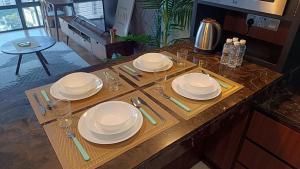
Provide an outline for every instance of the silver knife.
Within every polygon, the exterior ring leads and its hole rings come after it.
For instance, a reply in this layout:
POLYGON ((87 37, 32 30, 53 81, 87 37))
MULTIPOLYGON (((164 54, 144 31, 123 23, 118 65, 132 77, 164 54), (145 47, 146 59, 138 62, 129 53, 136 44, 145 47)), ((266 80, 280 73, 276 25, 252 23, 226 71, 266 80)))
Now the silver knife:
POLYGON ((126 65, 122 66, 123 68, 135 74, 137 75, 135 76, 142 76, 142 74, 138 71, 133 68, 130 67, 126 65))
POLYGON ((44 117, 46 113, 46 109, 45 108, 41 103, 38 98, 37 94, 35 93, 31 94, 33 95, 33 97, 37 103, 39 107, 40 111, 40 112, 44 117))
POLYGON ((150 106, 147 102, 142 99, 143 98, 138 97, 138 100, 143 104, 146 106, 158 116, 161 120, 165 121, 165 118, 162 116, 150 106))
MULTIPOLYGON (((215 79, 220 85, 222 87, 226 89, 230 88, 228 86, 228 85, 220 81, 219 79, 215 78, 215 79)), ((208 75, 209 76, 213 76, 214 78, 214 76, 208 73, 203 70, 202 69, 202 73, 208 75)))
POLYGON ((191 112, 191 109, 187 106, 175 98, 167 95, 168 94, 165 94, 163 90, 159 90, 159 92, 161 95, 162 96, 166 99, 170 100, 171 101, 181 108, 188 112, 191 112))
POLYGON ((141 80, 137 77, 138 76, 134 74, 121 67, 118 67, 119 69, 129 75, 135 79, 135 80, 139 81, 141 80))

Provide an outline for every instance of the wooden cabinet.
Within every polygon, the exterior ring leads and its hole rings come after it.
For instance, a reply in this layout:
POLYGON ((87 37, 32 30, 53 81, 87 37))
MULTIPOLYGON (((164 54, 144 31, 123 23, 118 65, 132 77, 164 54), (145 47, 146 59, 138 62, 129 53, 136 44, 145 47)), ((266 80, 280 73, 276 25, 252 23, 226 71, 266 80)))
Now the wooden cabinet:
POLYGON ((211 129, 218 131, 215 133, 209 133, 213 135, 208 137, 205 141, 206 142, 204 146, 205 148, 204 153, 205 159, 208 159, 212 164, 218 168, 223 169, 231 169, 233 164, 234 164, 235 158, 239 150, 240 141, 245 130, 247 119, 247 114, 250 113, 250 109, 246 106, 233 111, 235 111, 235 117, 231 118, 232 116, 227 119, 222 120, 222 123, 218 124, 218 123, 214 124, 215 129, 211 129))
POLYGON ((265 148, 272 153, 290 164, 296 168, 300 168, 300 133, 297 132, 278 122, 260 113, 256 112, 254 114, 247 133, 247 137, 255 142, 265 148))
POLYGON ((236 163, 234 167, 234 169, 247 169, 241 165, 242 164, 236 163))
POLYGON ((96 56, 101 59, 106 59, 106 50, 105 46, 102 45, 97 41, 93 39, 91 39, 92 49, 93 55, 96 56))
POLYGON ((247 140, 244 143, 240 154, 238 160, 243 164, 249 169, 291 169, 291 168, 282 162, 271 155, 264 151, 247 140))

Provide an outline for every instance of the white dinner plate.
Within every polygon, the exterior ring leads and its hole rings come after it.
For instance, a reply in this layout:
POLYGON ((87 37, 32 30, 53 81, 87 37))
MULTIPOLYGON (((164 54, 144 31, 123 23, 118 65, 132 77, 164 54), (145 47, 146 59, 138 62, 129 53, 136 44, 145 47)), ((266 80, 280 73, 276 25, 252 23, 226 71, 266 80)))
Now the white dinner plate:
POLYGON ((119 101, 110 101, 102 103, 101 103, 91 108, 87 111, 86 124, 88 129, 94 134, 102 136, 103 135, 111 135, 121 133, 127 130, 133 126, 136 122, 138 117, 139 111, 133 106, 132 105, 125 102, 119 101), (108 121, 103 123, 105 123, 112 124, 116 122, 124 120, 124 123, 121 124, 116 126, 103 126, 96 121, 105 118, 105 116, 111 116, 111 118, 107 118, 108 121))
POLYGON ((164 66, 160 68, 156 69, 151 69, 147 68, 144 66, 143 65, 140 61, 139 58, 135 59, 133 62, 133 66, 138 69, 145 72, 157 72, 169 70, 171 67, 172 69, 173 63, 166 55, 164 61, 166 63, 162 65, 164 65, 164 66))
POLYGON ((86 117, 87 113, 84 113, 79 120, 78 125, 78 130, 81 136, 87 140, 93 143, 100 144, 113 144, 121 142, 126 140, 132 137, 141 129, 143 122, 143 117, 139 111, 137 120, 134 126, 133 126, 125 132, 108 136, 98 136, 94 135, 91 131, 90 132, 86 125, 86 117))
POLYGON ((195 95, 190 93, 186 91, 180 87, 181 85, 179 84, 184 83, 184 79, 183 76, 181 76, 176 78, 172 81, 172 89, 178 94, 186 98, 196 100, 209 100, 218 97, 221 93, 222 91, 220 86, 218 83, 218 87, 216 91, 209 94, 201 95, 195 95))
POLYGON ((180 81, 180 88, 181 88, 187 92, 194 95, 205 95, 210 94, 216 91, 217 90, 219 85, 217 81, 213 78, 205 74, 201 73, 189 73, 181 76, 184 76, 182 77, 183 79, 181 83, 180 81))
POLYGON ((94 82, 98 79, 96 75, 90 73, 80 72, 75 72, 77 73, 72 73, 67 75, 60 79, 59 80, 61 87, 60 89, 62 89, 60 92, 65 95, 68 95, 75 96, 84 94, 96 88, 96 83, 94 82))
POLYGON ((76 96, 66 95, 62 94, 60 91, 62 90, 59 83, 61 82, 59 81, 55 82, 50 88, 50 92, 51 96, 52 96, 57 99, 61 100, 65 100, 74 101, 84 99, 92 96, 96 94, 102 89, 103 85, 103 81, 99 78, 96 76, 94 76, 98 79, 95 79, 96 86, 95 89, 91 90, 88 92, 84 94, 76 96))

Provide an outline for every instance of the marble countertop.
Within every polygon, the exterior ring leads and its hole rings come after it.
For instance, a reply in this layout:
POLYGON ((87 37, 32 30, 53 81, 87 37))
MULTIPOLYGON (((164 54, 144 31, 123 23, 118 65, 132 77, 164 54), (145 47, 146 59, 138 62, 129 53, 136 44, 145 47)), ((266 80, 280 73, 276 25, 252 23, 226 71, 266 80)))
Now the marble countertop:
MULTIPOLYGON (((241 104, 257 100, 257 96, 264 92, 267 89, 273 86, 282 79, 282 75, 262 66, 252 63, 245 62, 242 67, 232 69, 219 65, 219 56, 215 55, 205 55, 193 53, 193 43, 189 42, 185 42, 155 50, 151 50, 151 52, 166 51, 176 54, 177 50, 184 48, 189 50, 189 60, 196 62, 200 59, 204 62, 204 67, 209 70, 245 86, 245 87, 229 97, 201 113, 195 117, 188 120, 180 119, 180 123, 170 128, 124 153, 100 167, 101 168, 133 168, 142 165, 156 156, 175 145, 180 143, 196 134, 199 131, 221 119, 231 110, 238 108, 241 104)), ((15 109, 23 111, 21 113, 32 114, 32 118, 27 121, 21 122, 13 125, 11 132, 6 134, 7 137, 22 138, 31 145, 30 150, 22 144, 17 148, 12 145, 6 145, 6 149, 9 150, 11 155, 17 154, 17 159, 20 159, 17 166, 24 164, 35 166, 47 166, 51 168, 61 168, 61 167, 49 142, 46 135, 41 130, 38 125, 27 100, 20 100, 16 105, 15 98, 11 98, 12 101, 7 104, 5 112, 10 112, 15 109), (22 132, 25 125, 36 130, 22 132), (15 129, 19 129, 17 133, 15 129)), ((110 61, 104 64, 92 66, 78 71, 83 71, 90 72, 108 67, 131 60, 139 56, 140 54, 126 57, 120 60, 110 61)), ((64 75, 53 77, 46 81, 34 83, 31 88, 44 85, 56 81, 64 75)), ((22 92, 23 88, 19 88, 6 95, 6 100, 14 96, 14 92, 22 92)), ((16 159, 15 156, 9 157, 6 152, 5 159, 10 158, 16 159)), ((1 127, 0 132, 5 131, 1 127)))
POLYGON ((258 110, 259 110, 268 115, 274 119, 280 122, 281 122, 287 126, 296 130, 300 133, 300 87, 299 89, 300 84, 299 82, 285 87, 277 86, 277 87, 274 91, 273 96, 262 104, 258 106, 258 110))
MULTIPOLYGON (((245 62, 241 68, 232 69, 219 64, 219 55, 205 55, 193 53, 193 44, 190 42, 186 42, 151 51, 152 52, 167 51, 175 54, 179 49, 184 48, 190 51, 188 59, 196 63, 199 59, 203 61, 205 68, 211 71, 221 75, 229 79, 245 86, 245 87, 223 101, 222 101, 193 118, 189 120, 180 120, 180 123, 172 127, 150 139, 144 142, 137 147, 133 148, 125 153, 101 166, 100 168, 118 168, 122 165, 122 168, 132 168, 147 162, 148 160, 174 145, 179 143, 192 136, 198 131, 214 123, 218 120, 223 118, 222 116, 231 110, 248 101, 252 101, 257 96, 266 89, 280 81, 282 75, 267 68, 251 63, 245 62)), ((131 60, 139 55, 134 55, 136 56, 129 57, 125 60, 131 60)), ((90 70, 96 70, 101 68, 97 66, 90 70)))

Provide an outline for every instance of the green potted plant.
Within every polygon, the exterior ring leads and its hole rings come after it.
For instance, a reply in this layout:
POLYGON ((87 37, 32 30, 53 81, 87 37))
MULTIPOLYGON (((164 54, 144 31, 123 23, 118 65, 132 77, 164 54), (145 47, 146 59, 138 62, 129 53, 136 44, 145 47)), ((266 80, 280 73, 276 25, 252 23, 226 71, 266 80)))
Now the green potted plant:
POLYGON ((170 40, 169 38, 171 34, 172 34, 174 30, 184 30, 188 27, 189 27, 192 14, 194 0, 138 0, 138 2, 142 3, 143 8, 147 10, 154 10, 156 13, 157 18, 156 19, 156 32, 154 36, 152 36, 154 41, 155 41, 160 44, 157 46, 164 46, 168 45, 170 40))

